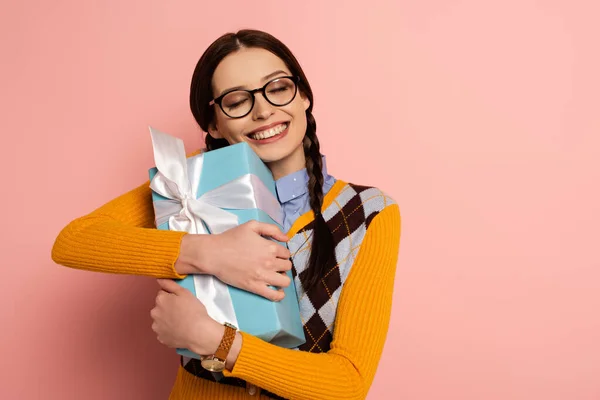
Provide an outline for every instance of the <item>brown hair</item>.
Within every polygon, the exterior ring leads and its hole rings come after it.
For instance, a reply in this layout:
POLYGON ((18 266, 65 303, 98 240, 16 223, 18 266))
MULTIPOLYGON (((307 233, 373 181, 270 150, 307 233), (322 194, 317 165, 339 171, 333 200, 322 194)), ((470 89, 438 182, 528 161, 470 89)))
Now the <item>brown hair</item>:
MULTIPOLYGON (((278 56, 287 66, 292 74, 299 77, 299 91, 310 100, 310 105, 306 111, 307 127, 303 143, 306 162, 306 167, 309 177, 308 187, 310 198, 310 205, 315 215, 312 240, 312 244, 307 271, 301 274, 300 278, 306 291, 315 285, 323 276, 327 268, 334 260, 334 245, 332 235, 321 213, 321 209, 323 201, 323 186, 322 161, 319 142, 316 133, 316 121, 312 114, 312 110, 314 102, 311 88, 299 63, 288 47, 270 34, 255 30, 242 30, 235 33, 227 33, 219 38, 209 46, 196 65, 192 79, 190 94, 190 105, 193 116, 203 131, 208 132, 209 125, 214 121, 214 108, 208 105, 213 98, 212 83, 213 73, 221 61, 228 55, 237 51, 242 48, 262 48, 278 56)), ((207 134, 205 139, 207 150, 214 150, 230 144, 224 139, 216 139, 207 134)))

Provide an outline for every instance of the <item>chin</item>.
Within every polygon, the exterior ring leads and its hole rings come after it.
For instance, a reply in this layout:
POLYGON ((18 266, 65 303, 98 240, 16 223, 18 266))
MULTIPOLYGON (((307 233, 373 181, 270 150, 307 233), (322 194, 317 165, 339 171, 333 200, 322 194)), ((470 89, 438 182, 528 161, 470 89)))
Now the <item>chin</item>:
POLYGON ((272 145, 274 146, 266 146, 263 148, 258 149, 254 149, 257 154, 262 161, 266 163, 271 163, 281 161, 286 159, 292 155, 297 150, 294 148, 282 148, 279 146, 272 145))
POLYGON ((261 160, 266 163, 270 163, 282 161, 291 158, 299 152, 304 152, 302 145, 302 138, 293 141, 291 136, 290 136, 280 141, 268 144, 257 146, 252 143, 249 143, 261 160))

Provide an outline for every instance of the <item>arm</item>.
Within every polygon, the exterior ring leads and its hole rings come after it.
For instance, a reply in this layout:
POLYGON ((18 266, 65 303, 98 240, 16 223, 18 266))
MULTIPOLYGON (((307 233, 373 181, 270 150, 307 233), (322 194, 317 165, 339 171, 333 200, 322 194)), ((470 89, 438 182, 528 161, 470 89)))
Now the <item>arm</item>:
POLYGON ((156 229, 154 222, 154 213, 151 198, 151 191, 148 181, 138 187, 120 196, 87 215, 74 220, 61 231, 55 241, 52 251, 52 258, 56 263, 69 267, 100 272, 139 275, 167 278, 183 278, 183 274, 190 273, 194 270, 191 264, 194 249, 190 242, 198 239, 186 238, 185 232, 165 231, 156 229))
POLYGON ((289 279, 278 272, 291 270, 290 253, 284 246, 274 244, 268 237, 287 242, 287 236, 275 225, 251 221, 219 234, 206 235, 156 229, 149 181, 111 201, 88 215, 74 220, 59 233, 52 250, 52 258, 56 263, 69 267, 100 272, 150 276, 158 278, 182 279, 186 274, 207 274, 214 275, 227 284, 247 290, 273 300, 281 300, 283 292, 269 287, 289 286, 289 279))
POLYGON ((286 398, 299 400, 354 399, 364 399, 373 380, 383 348, 388 329, 400 236, 400 217, 397 205, 390 205, 375 217, 368 229, 357 258, 343 289, 338 306, 333 340, 329 352, 317 354, 286 349, 272 345, 245 333, 238 333, 228 359, 228 367, 234 366, 232 372, 225 375, 238 377, 286 398))

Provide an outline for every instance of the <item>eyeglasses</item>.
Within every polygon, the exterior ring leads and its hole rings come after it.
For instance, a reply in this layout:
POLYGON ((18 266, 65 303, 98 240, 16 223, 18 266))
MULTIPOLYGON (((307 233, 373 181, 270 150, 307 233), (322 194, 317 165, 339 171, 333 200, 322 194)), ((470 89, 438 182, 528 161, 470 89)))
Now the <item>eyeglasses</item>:
POLYGON ((209 106, 217 104, 226 115, 231 118, 242 118, 249 114, 253 108, 255 103, 255 93, 260 92, 269 103, 275 106, 285 106, 293 101, 297 93, 297 85, 299 81, 299 77, 287 76, 282 76, 274 79, 266 83, 263 87, 252 90, 246 90, 238 89, 225 93, 209 102, 209 106))

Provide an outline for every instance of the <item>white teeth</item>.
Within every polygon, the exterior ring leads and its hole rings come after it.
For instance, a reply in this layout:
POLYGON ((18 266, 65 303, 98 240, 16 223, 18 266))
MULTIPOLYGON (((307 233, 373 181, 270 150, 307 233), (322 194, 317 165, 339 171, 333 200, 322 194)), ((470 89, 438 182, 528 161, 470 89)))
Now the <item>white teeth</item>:
POLYGON ((283 123, 267 130, 251 134, 250 137, 253 139, 257 140, 261 140, 269 138, 279 134, 284 131, 287 127, 287 123, 283 123))

